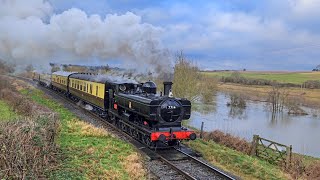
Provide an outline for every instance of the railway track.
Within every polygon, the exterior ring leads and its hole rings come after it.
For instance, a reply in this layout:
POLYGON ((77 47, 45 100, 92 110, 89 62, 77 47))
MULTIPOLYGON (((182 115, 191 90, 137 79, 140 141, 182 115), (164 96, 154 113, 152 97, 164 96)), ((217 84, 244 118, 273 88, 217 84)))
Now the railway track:
MULTIPOLYGON (((210 180, 211 179, 215 180, 226 179, 230 180, 239 179, 237 178, 232 176, 204 162, 196 157, 191 155, 183 150, 179 149, 180 148, 176 148, 167 151, 159 152, 158 153, 160 160, 164 162, 170 166, 177 171, 187 179, 190 180, 202 179, 206 179, 210 180)), ((185 149, 187 147, 182 146, 182 149, 185 149)))
MULTIPOLYGON (((163 175, 154 175, 159 179, 173 179, 186 179, 190 180, 201 179, 212 179, 216 180, 225 179, 231 180, 240 178, 238 178, 230 175, 206 163, 191 155, 189 155, 193 153, 187 148, 182 145, 181 149, 179 148, 172 148, 163 150, 159 150, 155 151, 148 148, 146 146, 118 128, 114 124, 110 123, 93 112, 87 110, 78 106, 75 102, 67 98, 62 94, 42 86, 38 86, 41 90, 51 94, 52 93, 57 96, 58 96, 74 108, 79 109, 85 114, 90 116, 99 121, 98 125, 103 127, 112 132, 116 134, 123 139, 132 144, 141 152, 147 155, 161 170, 163 175)), ((21 77, 14 77, 26 81, 32 84, 36 84, 33 80, 27 78, 21 77)))

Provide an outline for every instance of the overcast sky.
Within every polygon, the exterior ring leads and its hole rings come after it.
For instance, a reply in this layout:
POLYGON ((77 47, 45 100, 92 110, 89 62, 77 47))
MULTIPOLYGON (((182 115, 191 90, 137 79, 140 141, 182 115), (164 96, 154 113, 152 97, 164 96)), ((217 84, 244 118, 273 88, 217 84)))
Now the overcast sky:
MULTIPOLYGON (((237 69, 246 68, 250 70, 310 70, 320 63, 319 57, 320 53, 320 0, 260 0, 256 1, 248 0, 196 0, 183 0, 179 1, 167 0, 155 1, 143 0, 139 1, 121 0, 113 0, 109 1, 99 0, 50 0, 44 11, 46 15, 39 15, 44 24, 52 24, 52 17, 67 14, 66 12, 73 12, 68 16, 71 20, 73 15, 83 11, 85 16, 89 17, 98 15, 102 25, 110 15, 116 16, 134 17, 136 23, 141 29, 148 28, 148 35, 142 34, 140 36, 153 36, 143 42, 151 42, 158 53, 164 49, 170 54, 182 50, 203 69, 237 69)), ((106 55, 106 53, 95 50, 94 56, 88 52, 77 53, 81 58, 96 59, 104 58, 109 59, 124 58, 106 55)), ((142 57, 130 51, 125 53, 125 58, 136 57, 142 57)), ((121 28, 131 29, 132 23, 125 23, 121 28)), ((10 54, 2 57, 13 58, 20 57, 10 54)), ((2 17, 11 13, 0 13, 0 26, 2 17)), ((55 51, 66 48, 59 46, 55 51)), ((51 42, 54 46, 58 46, 56 42, 51 42)), ((0 37, 0 53, 1 51, 1 35, 0 37)), ((7 0, 0 0, 2 4, 7 0)), ((112 64, 119 64, 115 60, 112 64)), ((147 47, 144 43, 141 47, 147 47)), ((64 56, 59 53, 59 57, 64 56)), ((53 52, 51 48, 49 52, 53 52)), ((147 57, 144 53, 143 57, 147 57)))

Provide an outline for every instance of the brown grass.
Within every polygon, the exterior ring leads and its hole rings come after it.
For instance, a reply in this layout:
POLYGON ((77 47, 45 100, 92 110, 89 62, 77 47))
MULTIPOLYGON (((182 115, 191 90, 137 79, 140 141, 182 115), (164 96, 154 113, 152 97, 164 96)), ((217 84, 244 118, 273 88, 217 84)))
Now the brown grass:
POLYGON ((74 119, 68 122, 67 121, 68 128, 69 126, 70 131, 75 132, 80 132, 80 133, 81 135, 89 137, 89 136, 94 137, 102 137, 113 136, 112 134, 108 133, 105 129, 96 127, 91 124, 85 122, 78 119, 74 119), (79 130, 80 128, 80 131, 79 130))
POLYGON ((238 137, 232 136, 231 134, 225 133, 221 131, 217 130, 216 130, 212 132, 208 132, 204 133, 203 139, 206 140, 212 140, 219 144, 223 145, 232 149, 242 152, 246 154, 249 154, 251 149, 251 144, 244 139, 242 139, 238 137))
POLYGON ((57 132, 57 118, 53 116, 49 117, 38 117, 35 119, 29 119, 13 122, 0 123, 0 145, 1 149, 0 162, 0 177, 7 179, 45 178, 46 177, 45 173, 54 167, 56 159, 55 155, 56 153, 55 139, 57 132))
POLYGON ((314 163, 309 165, 309 166, 306 167, 305 174, 306 179, 320 179, 320 162, 316 163, 314 163))
POLYGON ((145 176, 146 178, 146 172, 144 166, 143 168, 143 164, 141 161, 142 158, 141 155, 135 152, 128 156, 123 158, 122 164, 125 168, 126 171, 129 175, 130 179, 138 180, 139 179, 143 179, 145 176))
POLYGON ((311 163, 306 162, 306 159, 299 155, 294 155, 292 158, 291 164, 289 168, 287 169, 286 170, 284 166, 281 168, 283 169, 289 173, 293 179, 307 179, 309 180, 320 179, 320 162, 319 160, 315 160, 311 163))

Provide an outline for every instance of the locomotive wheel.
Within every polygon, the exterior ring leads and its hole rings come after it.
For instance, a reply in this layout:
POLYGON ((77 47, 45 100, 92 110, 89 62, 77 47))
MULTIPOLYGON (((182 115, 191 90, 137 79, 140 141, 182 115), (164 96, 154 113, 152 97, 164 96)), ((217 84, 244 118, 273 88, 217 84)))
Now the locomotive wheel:
POLYGON ((121 124, 122 128, 122 130, 126 132, 126 125, 125 124, 121 124))
POLYGON ((130 131, 129 129, 130 133, 129 131, 130 135, 133 136, 134 136, 134 129, 130 128, 130 131))
POLYGON ((145 144, 149 146, 151 146, 152 142, 149 136, 148 135, 144 135, 143 139, 145 144))

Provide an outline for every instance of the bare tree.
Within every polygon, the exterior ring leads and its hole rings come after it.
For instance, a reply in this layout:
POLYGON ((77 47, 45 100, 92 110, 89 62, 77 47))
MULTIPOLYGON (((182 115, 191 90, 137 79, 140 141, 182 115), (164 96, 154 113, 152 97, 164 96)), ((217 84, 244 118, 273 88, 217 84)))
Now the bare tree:
POLYGON ((268 99, 271 104, 270 104, 272 112, 281 112, 283 111, 286 104, 288 100, 288 98, 289 92, 287 88, 279 86, 276 82, 275 84, 273 84, 271 91, 269 91, 268 95, 268 99))

